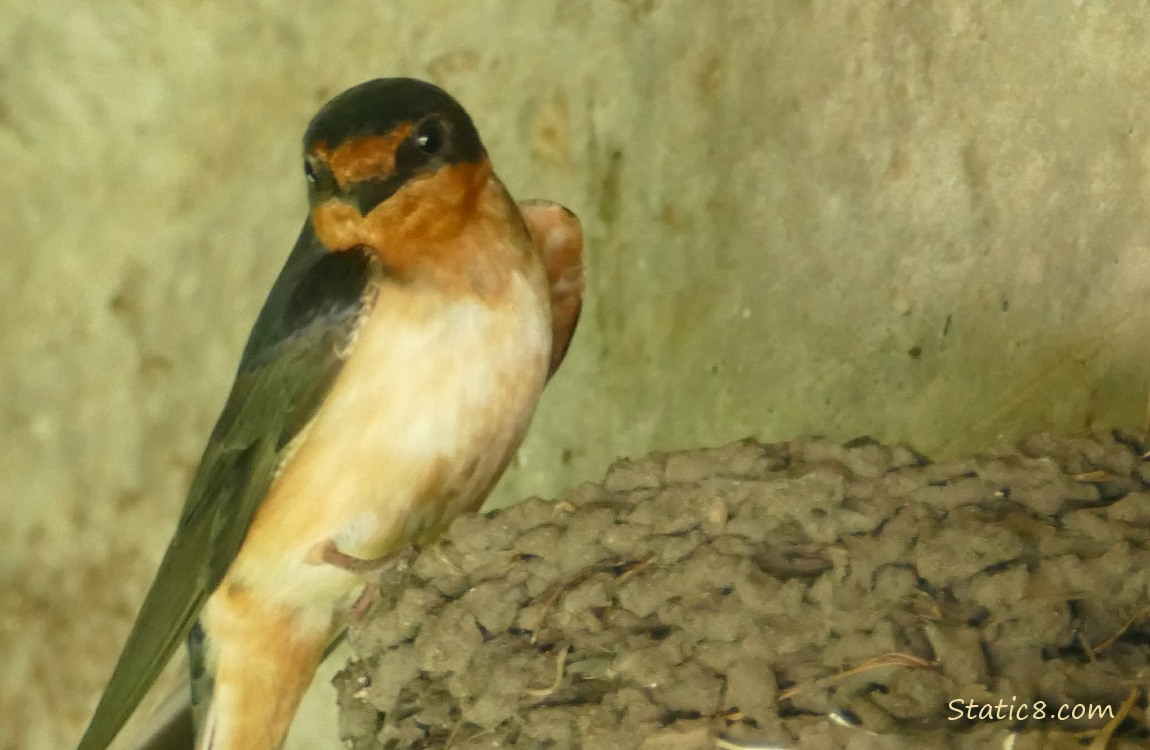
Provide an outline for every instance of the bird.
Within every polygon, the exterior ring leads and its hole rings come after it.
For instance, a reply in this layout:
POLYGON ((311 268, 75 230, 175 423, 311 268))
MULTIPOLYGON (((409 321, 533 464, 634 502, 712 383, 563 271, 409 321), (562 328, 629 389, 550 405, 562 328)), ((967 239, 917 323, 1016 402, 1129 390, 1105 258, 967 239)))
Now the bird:
POLYGON ((172 538, 78 750, 104 750, 119 733, 182 641, 187 643, 197 750, 274 750, 282 745, 301 698, 326 650, 345 628, 355 603, 365 594, 370 572, 412 546, 429 545, 458 515, 478 510, 523 441, 544 387, 562 363, 579 319, 584 292, 583 231, 577 216, 559 204, 540 200, 516 202, 496 174, 472 118, 457 100, 434 84, 411 78, 380 78, 356 85, 329 100, 310 121, 303 136, 303 168, 309 210, 299 236, 254 323, 228 397, 204 450, 172 538))

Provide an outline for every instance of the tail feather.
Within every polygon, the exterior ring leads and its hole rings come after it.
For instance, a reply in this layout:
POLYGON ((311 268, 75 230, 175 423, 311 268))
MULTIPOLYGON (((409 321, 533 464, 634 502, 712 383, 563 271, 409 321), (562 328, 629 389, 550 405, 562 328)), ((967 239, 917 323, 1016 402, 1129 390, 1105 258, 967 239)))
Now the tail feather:
POLYGON ((204 713, 203 724, 197 727, 197 739, 195 745, 195 750, 212 750, 215 746, 216 731, 218 724, 218 714, 213 708, 214 702, 210 700, 206 704, 204 713))
POLYGON ((190 703, 186 694, 186 686, 182 685, 182 699, 170 706, 164 705, 149 721, 147 726, 135 735, 126 746, 132 750, 193 750, 195 743, 195 736, 190 703))
POLYGON ((241 586, 225 587, 209 601, 203 613, 203 630, 211 635, 206 647, 198 629, 193 629, 199 642, 189 640, 193 676, 193 714, 199 718, 196 750, 278 750, 284 741, 297 708, 334 636, 334 626, 302 628, 295 611, 268 603, 241 586), (207 663, 203 661, 205 651, 211 656, 207 663))
POLYGON ((189 631, 187 643, 189 670, 191 715, 195 728, 195 736, 203 737, 214 687, 214 677, 207 663, 207 646, 205 634, 201 621, 197 619, 189 631))
MULTIPOLYGON (((134 729, 125 741, 116 745, 124 750, 202 750, 213 747, 217 724, 212 709, 212 695, 214 682, 206 664, 203 630, 198 621, 189 632, 187 674, 182 674, 173 687, 150 714, 145 723, 134 729)), ((324 652, 323 659, 327 660, 344 640, 345 632, 341 631, 332 641, 324 652)), ((179 672, 185 673, 184 665, 179 665, 179 672)))

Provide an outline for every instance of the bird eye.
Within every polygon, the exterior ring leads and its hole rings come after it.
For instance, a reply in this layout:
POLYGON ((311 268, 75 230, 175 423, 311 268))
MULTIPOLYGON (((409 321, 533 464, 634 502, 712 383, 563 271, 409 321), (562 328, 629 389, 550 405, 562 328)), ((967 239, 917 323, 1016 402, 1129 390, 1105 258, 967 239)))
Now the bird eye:
POLYGON ((310 160, 305 159, 304 166, 304 171, 306 179, 311 185, 315 185, 317 182, 317 175, 314 167, 310 160))
POLYGON ((443 145, 446 138, 442 123, 434 117, 427 120, 420 125, 414 136, 414 141, 419 151, 427 155, 433 155, 439 152, 443 145))

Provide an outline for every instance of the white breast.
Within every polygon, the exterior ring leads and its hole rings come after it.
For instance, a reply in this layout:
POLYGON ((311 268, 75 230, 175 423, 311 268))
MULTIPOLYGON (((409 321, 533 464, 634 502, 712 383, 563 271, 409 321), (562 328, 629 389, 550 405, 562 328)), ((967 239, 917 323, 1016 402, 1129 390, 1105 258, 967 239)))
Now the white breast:
POLYGON ((340 598, 359 582, 345 572, 307 559, 316 546, 333 539, 342 552, 364 558, 387 553, 418 530, 471 506, 521 440, 545 382, 550 343, 549 309, 538 285, 518 275, 511 281, 508 297, 493 305, 476 298, 449 299, 435 289, 385 285, 335 385, 259 512, 232 571, 248 586, 258 586, 283 603, 315 603, 316 597, 340 598), (293 540, 285 555, 284 540, 293 540))

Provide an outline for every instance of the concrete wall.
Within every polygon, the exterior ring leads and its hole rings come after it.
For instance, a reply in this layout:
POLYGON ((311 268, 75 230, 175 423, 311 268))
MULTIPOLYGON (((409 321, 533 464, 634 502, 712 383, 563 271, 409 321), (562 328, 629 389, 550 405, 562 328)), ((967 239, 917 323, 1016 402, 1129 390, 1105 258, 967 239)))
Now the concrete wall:
POLYGON ((372 76, 404 74, 430 78, 454 92, 473 113, 500 173, 516 196, 558 199, 579 212, 586 224, 590 280, 585 315, 568 362, 545 399, 528 442, 497 496, 503 502, 598 476, 615 455, 719 442, 749 434, 772 440, 809 432, 910 441, 927 452, 955 452, 1035 428, 1077 431, 1093 423, 1140 425, 1146 420, 1150 212, 1146 197, 1150 113, 1145 14, 1132 6, 1065 1, 955 3, 641 0, 385 3, 2 0, 0 21, 0 749, 60 747, 75 739, 104 681, 164 546, 248 328, 305 215, 297 140, 311 113, 334 92, 372 76))

